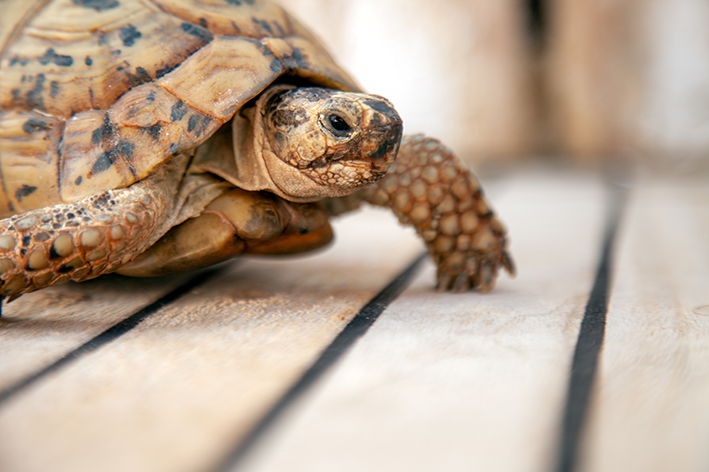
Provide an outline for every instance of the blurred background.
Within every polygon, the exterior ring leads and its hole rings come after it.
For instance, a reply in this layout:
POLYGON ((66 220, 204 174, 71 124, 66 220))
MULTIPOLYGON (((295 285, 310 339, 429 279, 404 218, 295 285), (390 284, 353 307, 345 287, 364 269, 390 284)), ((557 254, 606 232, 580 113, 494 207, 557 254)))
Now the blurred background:
POLYGON ((442 139, 464 159, 477 166, 491 166, 537 157, 562 159, 593 166, 606 159, 628 157, 667 164, 674 168, 693 168, 709 160, 709 0, 447 0, 439 2, 411 0, 279 0, 287 8, 322 39, 340 63, 369 92, 384 95, 393 101, 404 118, 407 133, 423 132, 442 139))

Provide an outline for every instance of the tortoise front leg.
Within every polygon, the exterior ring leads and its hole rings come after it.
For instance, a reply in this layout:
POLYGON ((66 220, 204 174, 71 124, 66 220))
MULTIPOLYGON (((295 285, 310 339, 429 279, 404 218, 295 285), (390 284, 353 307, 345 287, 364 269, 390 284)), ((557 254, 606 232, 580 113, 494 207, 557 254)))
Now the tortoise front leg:
POLYGON ((62 204, 23 213, 0 221, 0 302, 8 297, 10 301, 22 294, 71 280, 81 281, 114 271, 145 249, 164 222, 165 215, 171 212, 172 197, 163 182, 162 173, 156 175, 125 189, 107 191, 72 204, 62 204))
POLYGON ((221 262, 242 254, 277 255, 298 253, 318 248, 332 241, 332 233, 326 212, 317 204, 300 204, 287 202, 267 192, 250 192, 235 188, 211 202, 198 217, 190 219, 170 230, 155 244, 129 264, 117 271, 123 275, 142 277, 157 276, 197 269, 221 262))
POLYGON ((484 199, 482 191, 474 176, 465 169, 450 151, 437 140, 418 135, 404 137, 395 163, 382 180, 355 195, 370 203, 391 208, 403 224, 412 225, 425 242, 437 266, 438 290, 462 291, 479 286, 483 293, 493 288, 500 264, 513 276, 515 270, 511 259, 506 250, 507 244, 505 230, 484 199))

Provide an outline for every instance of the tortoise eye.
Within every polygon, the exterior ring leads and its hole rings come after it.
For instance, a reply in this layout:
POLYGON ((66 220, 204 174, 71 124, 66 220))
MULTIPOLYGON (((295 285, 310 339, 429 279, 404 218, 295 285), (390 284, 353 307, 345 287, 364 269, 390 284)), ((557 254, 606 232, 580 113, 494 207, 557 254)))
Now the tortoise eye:
POLYGON ((335 114, 331 114, 326 117, 327 123, 331 126, 329 126, 334 133, 339 136, 346 136, 352 133, 352 129, 350 126, 341 116, 335 114))

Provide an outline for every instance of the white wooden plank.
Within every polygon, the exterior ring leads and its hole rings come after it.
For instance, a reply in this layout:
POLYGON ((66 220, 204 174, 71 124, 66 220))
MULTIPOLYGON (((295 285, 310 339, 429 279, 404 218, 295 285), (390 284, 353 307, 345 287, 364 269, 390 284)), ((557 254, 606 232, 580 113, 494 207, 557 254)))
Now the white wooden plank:
POLYGON ((706 173, 690 179, 646 178, 635 192, 625 223, 611 302, 608 315, 605 339, 590 421, 582 454, 582 470, 607 472, 704 471, 709 469, 709 334, 709 193, 706 173))
POLYGON ((117 276, 109 276, 79 284, 71 283, 28 294, 3 307, 4 317, 0 319, 0 391, 49 365, 98 334, 159 298, 188 279, 185 275, 154 279, 134 279, 117 276))
POLYGON ((221 459, 310 364, 359 309, 424 249, 413 233, 402 229, 390 214, 377 210, 340 221, 336 228, 340 239, 334 248, 315 256, 281 261, 250 261, 232 268, 230 274, 196 290, 152 316, 118 340, 73 363, 0 408, 0 468, 3 472, 28 471, 97 471, 171 472, 204 470, 221 459))
POLYGON ((260 444, 239 471, 373 471, 550 471, 555 462, 558 433, 567 386, 568 373, 579 324, 595 274, 604 226, 604 192, 599 180, 589 176, 522 173, 504 183, 509 187, 503 198, 492 197, 512 234, 512 251, 520 269, 516 281, 503 278, 492 294, 437 294, 431 290, 432 266, 386 311, 325 382, 300 402, 260 444))

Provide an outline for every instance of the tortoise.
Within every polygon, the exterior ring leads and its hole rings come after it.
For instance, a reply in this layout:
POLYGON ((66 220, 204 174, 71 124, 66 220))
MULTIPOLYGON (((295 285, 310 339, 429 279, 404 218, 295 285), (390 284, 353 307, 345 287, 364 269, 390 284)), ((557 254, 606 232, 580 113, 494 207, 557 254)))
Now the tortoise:
POLYGON ((23 294, 66 281, 81 281, 112 272, 142 278, 202 268, 242 254, 273 255, 301 253, 324 246, 334 238, 328 217, 355 209, 363 202, 390 208, 404 224, 414 226, 438 266, 437 283, 439 290, 491 289, 501 265, 514 274, 504 228, 490 209, 477 182, 444 144, 422 135, 402 136, 402 120, 390 102, 382 97, 364 93, 310 32, 277 4, 263 0, 5 0, 0 27, 0 299, 10 301, 23 294))

